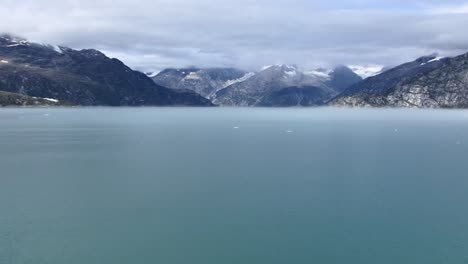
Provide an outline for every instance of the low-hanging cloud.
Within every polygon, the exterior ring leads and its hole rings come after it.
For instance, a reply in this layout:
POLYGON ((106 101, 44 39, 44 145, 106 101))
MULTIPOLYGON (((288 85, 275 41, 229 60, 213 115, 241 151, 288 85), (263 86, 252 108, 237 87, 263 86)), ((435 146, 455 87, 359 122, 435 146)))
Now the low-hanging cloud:
POLYGON ((436 1, 414 1, 410 4, 397 0, 377 1, 359 0, 343 1, 279 0, 275 1, 221 0, 141 0, 127 1, 93 0, 67 1, 47 0, 41 1, 25 0, 21 1, 3 0, 0 9, 0 31, 16 34, 33 40, 78 48, 96 48, 102 50, 110 56, 118 57, 131 66, 141 70, 157 70, 168 67, 198 66, 202 67, 227 66, 256 69, 264 65, 279 63, 297 64, 308 68, 341 64, 363 65, 368 64, 394 65, 428 53, 438 52, 444 55, 453 55, 468 52, 468 35, 463 32, 468 23, 468 17, 464 11, 468 5, 462 1, 444 1, 443 7, 436 1))

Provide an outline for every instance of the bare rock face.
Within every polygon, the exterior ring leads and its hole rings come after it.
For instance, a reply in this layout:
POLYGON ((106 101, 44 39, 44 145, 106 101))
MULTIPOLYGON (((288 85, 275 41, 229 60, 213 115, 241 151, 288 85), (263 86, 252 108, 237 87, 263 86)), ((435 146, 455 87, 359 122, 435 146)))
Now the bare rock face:
POLYGON ((179 69, 165 69, 152 78, 155 83, 159 85, 173 89, 182 90, 191 90, 201 95, 206 98, 210 98, 218 91, 234 83, 242 81, 251 76, 252 73, 245 72, 245 71, 233 68, 209 68, 205 69, 193 68, 183 68, 179 69))
POLYGON ((47 98, 52 98, 75 105, 141 106, 148 105, 183 105, 206 106, 212 105, 210 101, 191 91, 176 91, 157 85, 144 74, 131 69, 118 60, 109 58, 99 51, 90 49, 86 50, 76 50, 64 47, 45 45, 34 43, 7 35, 0 35, 0 90, 34 97, 47 98))
POLYGON ((331 105, 340 106, 362 106, 385 107, 403 107, 426 108, 464 108, 468 107, 468 53, 454 58, 439 58, 435 56, 430 56, 421 58, 413 62, 407 63, 385 72, 377 76, 369 78, 351 87, 330 102, 331 105))

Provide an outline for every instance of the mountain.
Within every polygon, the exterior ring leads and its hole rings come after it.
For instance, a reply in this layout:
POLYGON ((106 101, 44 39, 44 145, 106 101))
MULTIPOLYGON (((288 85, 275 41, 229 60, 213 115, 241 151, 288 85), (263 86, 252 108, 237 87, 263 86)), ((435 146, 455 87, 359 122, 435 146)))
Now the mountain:
POLYGON ((35 97, 56 99, 70 104, 79 105, 135 106, 177 105, 208 106, 212 105, 210 101, 191 91, 183 90, 176 91, 157 85, 149 78, 145 74, 132 70, 117 59, 109 58, 99 51, 91 49, 75 50, 70 48, 33 43, 26 40, 7 35, 0 35, 0 90, 35 97))
POLYGON ((340 93, 351 86, 352 85, 362 81, 362 78, 349 68, 345 66, 338 66, 333 69, 329 74, 329 80, 327 84, 329 86, 336 91, 340 93))
POLYGON ((280 107, 303 106, 311 106, 322 105, 330 98, 330 94, 326 91, 318 87, 310 86, 303 87, 287 87, 267 94, 260 99, 254 106, 269 107, 280 107))
POLYGON ((452 58, 441 58, 436 55, 426 56, 386 71, 379 75, 367 79, 351 87, 330 102, 331 105, 342 106, 362 106, 385 107, 407 107, 430 108, 464 108, 468 107, 468 53, 463 55, 452 58))
POLYGON ((214 103, 222 105, 233 106, 294 106, 299 105, 306 106, 321 105, 351 85, 362 80, 362 79, 348 68, 341 66, 331 70, 321 69, 305 72, 300 71, 296 66, 284 65, 273 65, 265 68, 261 71, 243 81, 235 83, 219 91, 212 97, 214 103))
POLYGON ((55 99, 43 98, 32 97, 20 94, 6 92, 0 91, 0 106, 54 106, 63 105, 62 103, 55 99))
POLYGON ((211 97, 215 93, 219 90, 228 86, 231 84, 241 81, 249 77, 252 74, 241 70, 233 68, 210 68, 206 69, 192 68, 185 68, 180 69, 168 69, 164 70, 152 77, 153 80, 156 84, 173 89, 191 90, 207 98, 211 97))

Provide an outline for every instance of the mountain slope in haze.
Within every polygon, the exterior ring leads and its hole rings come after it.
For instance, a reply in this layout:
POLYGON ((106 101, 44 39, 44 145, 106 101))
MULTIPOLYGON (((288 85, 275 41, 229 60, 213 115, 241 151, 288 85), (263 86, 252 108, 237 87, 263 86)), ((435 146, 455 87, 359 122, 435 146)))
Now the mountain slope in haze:
POLYGON ((307 106, 321 105, 351 85, 363 79, 349 69, 343 66, 338 67, 333 70, 326 70, 322 69, 306 72, 299 71, 297 67, 288 65, 275 65, 267 67, 244 81, 235 83, 217 92, 213 97, 213 101, 217 104, 229 106, 294 106, 298 105, 307 106), (305 89, 304 91, 299 89, 305 89))
POLYGON ((463 55, 452 58, 441 58, 434 55, 423 57, 416 60, 388 70, 381 74, 367 79, 351 87, 330 102, 331 105, 340 106, 361 106, 384 107, 406 107, 429 108, 464 108, 468 107, 468 53, 463 55))
POLYGON ((303 87, 287 87, 267 94, 260 99, 258 101, 255 106, 268 107, 281 107, 304 106, 302 107, 310 106, 314 106, 323 105, 329 98, 329 93, 319 87, 309 86, 303 87))
POLYGON ((193 68, 182 68, 180 69, 165 69, 152 78, 155 83, 159 85, 173 89, 191 90, 207 98, 211 97, 215 93, 219 90, 228 86, 233 83, 241 81, 249 77, 250 74, 241 70, 233 68, 209 68, 205 69, 193 68))
POLYGON ((210 106, 211 102, 191 91, 182 90, 176 91, 157 85, 144 74, 131 69, 118 60, 109 58, 99 51, 91 49, 83 50, 76 50, 64 47, 45 45, 34 43, 8 35, 0 35, 0 90, 15 93, 36 97, 51 98, 77 105, 139 106, 148 105, 179 105, 210 106))

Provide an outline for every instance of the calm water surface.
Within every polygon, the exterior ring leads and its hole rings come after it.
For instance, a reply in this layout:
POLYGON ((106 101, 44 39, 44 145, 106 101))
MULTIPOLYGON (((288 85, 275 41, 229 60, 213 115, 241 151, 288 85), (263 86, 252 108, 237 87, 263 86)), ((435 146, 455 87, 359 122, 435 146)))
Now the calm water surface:
POLYGON ((87 109, 0 109, 0 263, 4 264, 121 264, 157 263, 162 264, 283 264, 287 263, 352 264, 395 264, 468 263, 468 111, 289 109, 91 108, 87 109))

